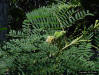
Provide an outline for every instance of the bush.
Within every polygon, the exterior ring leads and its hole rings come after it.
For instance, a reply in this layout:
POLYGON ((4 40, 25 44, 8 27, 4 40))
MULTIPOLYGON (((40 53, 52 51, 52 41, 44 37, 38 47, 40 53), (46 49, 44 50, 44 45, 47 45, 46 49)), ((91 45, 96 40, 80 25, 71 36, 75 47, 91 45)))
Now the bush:
POLYGON ((86 28, 85 21, 85 17, 88 16, 92 16, 92 14, 87 11, 84 10, 78 5, 73 4, 75 5, 68 3, 70 4, 62 4, 54 5, 51 7, 42 7, 31 12, 27 13, 26 18, 23 23, 22 30, 23 31, 17 31, 11 30, 9 34, 10 38, 11 36, 13 38, 9 41, 4 43, 6 44, 2 46, 0 50, 0 72, 1 74, 5 74, 7 73, 10 75, 56 75, 60 75, 62 74, 71 75, 69 74, 78 75, 79 70, 80 71, 98 71, 98 67, 97 67, 99 59, 96 57, 92 59, 92 58, 94 54, 93 50, 94 50, 98 51, 99 47, 98 45, 99 41, 98 38, 98 34, 95 32, 98 32, 99 26, 99 22, 97 19, 95 24, 90 26, 86 28), (95 41, 94 44, 91 42, 95 41))

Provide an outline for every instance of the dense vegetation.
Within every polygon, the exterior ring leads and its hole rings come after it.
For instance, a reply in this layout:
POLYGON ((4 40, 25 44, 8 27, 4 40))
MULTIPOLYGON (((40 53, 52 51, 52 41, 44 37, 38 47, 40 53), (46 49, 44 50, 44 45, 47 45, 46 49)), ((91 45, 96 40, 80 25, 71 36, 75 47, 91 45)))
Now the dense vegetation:
MULTIPOLYGON (((17 3, 22 1, 20 0, 16 1, 17 0, 13 0, 12 3, 14 2, 15 5, 19 5, 17 9, 16 12, 20 13, 20 16, 16 16, 15 12, 15 11, 13 11, 13 15, 12 13, 8 14, 14 17, 12 18, 15 18, 14 22, 10 20, 9 19, 10 24, 16 23, 21 20, 21 22, 19 26, 22 25, 20 29, 16 29, 14 28, 16 24, 10 29, 9 34, 7 34, 7 37, 10 38, 8 41, 4 41, 4 43, 0 45, 0 75, 79 75, 80 71, 85 71, 85 72, 89 71, 90 73, 94 71, 98 71, 91 75, 98 74, 99 68, 99 21, 97 16, 99 15, 98 13, 98 9, 95 8, 95 12, 90 9, 90 7, 86 9, 87 6, 83 5, 84 4, 84 0, 69 0, 66 2, 68 0, 63 0, 61 1, 55 0, 55 2, 52 1, 54 0, 48 0, 48 5, 39 4, 40 6, 36 8, 36 7, 32 9, 32 6, 29 10, 29 5, 27 9, 23 10, 25 6, 20 7, 21 3, 17 3), (15 17, 19 18, 17 21, 15 17)), ((15 10, 16 8, 17 7, 10 8, 14 10, 15 10)), ((21 0, 23 1, 27 1, 25 0, 21 0)), ((95 0, 98 2, 99 4, 99 1, 95 0)))

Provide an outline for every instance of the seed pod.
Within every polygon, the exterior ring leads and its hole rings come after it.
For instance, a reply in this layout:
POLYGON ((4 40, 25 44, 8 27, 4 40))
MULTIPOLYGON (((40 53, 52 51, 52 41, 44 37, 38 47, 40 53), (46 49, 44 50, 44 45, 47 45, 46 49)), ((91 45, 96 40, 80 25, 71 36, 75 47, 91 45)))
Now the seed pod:
POLYGON ((59 31, 61 32, 56 31, 54 34, 54 36, 56 39, 60 39, 61 38, 65 35, 66 31, 59 31))

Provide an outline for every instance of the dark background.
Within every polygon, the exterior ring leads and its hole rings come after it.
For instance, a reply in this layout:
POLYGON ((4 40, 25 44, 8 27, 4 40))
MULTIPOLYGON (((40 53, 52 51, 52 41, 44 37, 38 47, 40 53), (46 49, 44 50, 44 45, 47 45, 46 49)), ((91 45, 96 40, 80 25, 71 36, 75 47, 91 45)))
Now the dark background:
MULTIPOLYGON (((1 28, 7 28, 8 20, 8 1, 6 0, 0 0, 0 28, 1 28)), ((7 30, 2 30, 0 29, 0 40, 3 41, 1 40, 6 40, 5 35, 7 32, 7 30)))

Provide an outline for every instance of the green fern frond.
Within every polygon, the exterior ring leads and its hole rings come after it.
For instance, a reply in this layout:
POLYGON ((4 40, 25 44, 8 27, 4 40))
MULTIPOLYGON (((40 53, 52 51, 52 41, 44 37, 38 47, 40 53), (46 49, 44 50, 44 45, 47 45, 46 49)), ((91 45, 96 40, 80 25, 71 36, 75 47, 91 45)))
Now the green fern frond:
MULTIPOLYGON (((88 15, 93 15, 88 12, 89 11, 85 12, 84 10, 80 11, 75 10, 73 7, 67 7, 67 5, 63 5, 63 7, 58 7, 56 6, 52 8, 43 7, 38 9, 39 10, 35 10, 27 14, 27 18, 24 22, 25 25, 29 25, 26 27, 31 27, 33 29, 38 29, 42 28, 44 30, 45 28, 45 30, 49 29, 54 30, 58 30, 66 28, 72 26, 72 24, 73 24, 77 21, 84 18, 84 17, 88 15)), ((23 26, 24 28, 24 25, 23 26)))
POLYGON ((93 28, 94 32, 93 40, 93 44, 98 47, 98 52, 99 50, 99 20, 96 20, 95 24, 93 28))
POLYGON ((94 36, 93 42, 98 48, 99 46, 99 32, 98 30, 94 36))

